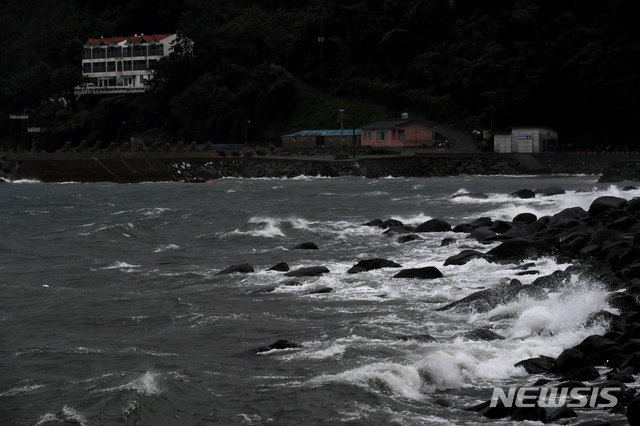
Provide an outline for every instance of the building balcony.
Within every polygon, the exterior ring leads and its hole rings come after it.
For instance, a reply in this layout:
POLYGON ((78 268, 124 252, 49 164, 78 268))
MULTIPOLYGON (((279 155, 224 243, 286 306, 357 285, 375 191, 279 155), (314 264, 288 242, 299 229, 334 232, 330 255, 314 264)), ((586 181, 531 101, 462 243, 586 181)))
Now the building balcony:
POLYGON ((88 86, 78 86, 74 89, 74 93, 76 96, 87 95, 114 94, 121 94, 142 93, 147 90, 149 90, 147 86, 140 87, 128 86, 104 86, 100 87, 87 85, 88 86))

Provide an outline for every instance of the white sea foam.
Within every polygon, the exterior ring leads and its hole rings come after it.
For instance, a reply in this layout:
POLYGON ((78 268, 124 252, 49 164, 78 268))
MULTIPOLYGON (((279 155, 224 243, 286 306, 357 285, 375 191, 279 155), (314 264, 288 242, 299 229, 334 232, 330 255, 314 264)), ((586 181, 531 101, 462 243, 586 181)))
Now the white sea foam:
POLYGON ((35 424, 36 426, 45 425, 51 423, 67 423, 78 424, 82 426, 85 426, 89 424, 88 420, 74 408, 65 405, 63 408, 61 413, 56 414, 48 413, 39 418, 39 419, 35 424))
POLYGON ((108 393, 116 391, 129 390, 134 391, 142 396, 150 396, 162 393, 161 378, 159 373, 148 371, 143 374, 124 384, 116 387, 103 389, 96 389, 95 392, 104 392, 108 393))
POLYGON ((154 253, 158 253, 163 252, 169 250, 176 250, 180 248, 178 245, 172 244, 168 244, 166 245, 160 246, 153 251, 154 253))
POLYGON ((37 389, 43 388, 46 386, 44 385, 26 385, 24 386, 16 387, 0 393, 0 397, 12 396, 27 393, 29 393, 37 389))
POLYGON ((129 264, 125 262, 121 261, 117 261, 107 266, 99 269, 106 270, 120 270, 124 272, 134 272, 136 267, 140 269, 141 265, 137 265, 129 264))

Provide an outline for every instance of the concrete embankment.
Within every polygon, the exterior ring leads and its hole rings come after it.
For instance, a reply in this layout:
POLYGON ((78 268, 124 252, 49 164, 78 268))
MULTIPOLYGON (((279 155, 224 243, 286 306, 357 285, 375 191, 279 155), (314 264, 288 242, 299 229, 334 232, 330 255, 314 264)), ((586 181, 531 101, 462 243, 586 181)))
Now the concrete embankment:
POLYGON ((390 176, 399 177, 437 177, 464 175, 506 175, 559 173, 568 174, 603 174, 619 180, 640 180, 640 162, 627 158, 603 158, 574 155, 550 154, 532 156, 524 154, 451 154, 444 152, 404 152, 393 155, 357 155, 356 159, 336 160, 330 155, 306 155, 281 151, 259 154, 252 150, 249 155, 241 151, 219 153, 215 151, 201 152, 102 152, 18 154, 10 153, 1 154, 3 176, 8 179, 33 179, 45 182, 62 182, 66 181, 130 183, 148 181, 206 181, 225 177, 270 178, 305 176, 324 176, 328 177, 355 176, 374 178, 390 176))

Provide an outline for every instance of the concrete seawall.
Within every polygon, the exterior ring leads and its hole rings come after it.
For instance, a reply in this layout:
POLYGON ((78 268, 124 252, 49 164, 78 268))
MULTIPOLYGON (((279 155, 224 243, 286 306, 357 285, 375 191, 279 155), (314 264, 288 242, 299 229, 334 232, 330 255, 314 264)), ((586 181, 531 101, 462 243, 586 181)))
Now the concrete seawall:
POLYGON ((206 181, 225 177, 268 178, 293 177, 302 175, 335 177, 344 176, 358 176, 373 178, 390 176, 399 177, 424 177, 466 175, 505 175, 562 173, 571 174, 607 174, 610 169, 626 180, 640 180, 640 162, 625 158, 548 154, 535 156, 523 154, 454 154, 443 152, 403 152, 397 155, 358 155, 355 160, 336 160, 330 155, 300 155, 279 151, 274 154, 260 155, 253 151, 247 156, 241 151, 220 155, 217 151, 201 152, 115 152, 51 153, 2 153, 2 176, 6 179, 32 179, 44 182, 108 182, 127 183, 157 181, 206 181))

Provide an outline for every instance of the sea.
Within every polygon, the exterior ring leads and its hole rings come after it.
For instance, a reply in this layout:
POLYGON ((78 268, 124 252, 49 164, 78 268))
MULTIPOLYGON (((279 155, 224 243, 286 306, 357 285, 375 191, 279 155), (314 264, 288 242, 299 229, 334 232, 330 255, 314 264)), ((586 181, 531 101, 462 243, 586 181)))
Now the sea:
MULTIPOLYGON (((583 325, 590 313, 608 308, 602 284, 574 276, 570 287, 541 301, 522 298, 487 312, 435 311, 446 304, 516 277, 524 284, 569 266, 550 256, 532 260, 539 275, 517 276, 514 267, 477 259, 462 266, 442 266, 447 258, 469 248, 485 252, 492 248, 453 232, 421 234, 422 239, 402 244, 379 228, 362 225, 374 219, 395 219, 414 227, 432 218, 442 218, 453 226, 484 217, 508 221, 521 212, 550 216, 572 206, 587 209, 595 198, 608 195, 629 199, 640 196, 640 190, 598 182, 597 176, 468 176, 444 178, 325 178, 308 176, 290 179, 223 179, 207 183, 139 183, 135 184, 17 181, 0 184, 0 425, 511 425, 524 423, 487 419, 464 409, 490 399, 494 388, 530 385, 542 376, 527 374, 516 362, 541 355, 554 357, 590 335, 604 333, 602 324, 583 325), (268 268, 285 261, 292 270, 324 265, 330 272, 318 277, 289 277, 268 268), (386 258, 403 266, 352 274, 346 272, 360 260, 386 258), (435 266, 444 277, 427 280, 392 277, 401 269, 435 266), (566 194, 529 199, 509 198, 512 191, 560 186, 566 194), (490 329, 506 339, 489 341, 470 340, 464 333, 479 328, 490 329), (255 273, 217 274, 227 267, 245 262, 253 265, 255 273), (291 250, 303 242, 314 242, 319 250, 291 250), (277 340, 287 340, 289 348, 270 349, 277 340), (399 337, 428 334, 436 341, 399 337), (444 238, 455 238, 454 244, 441 246, 444 238), (485 193, 482 199, 462 194, 485 193)), ((578 409, 579 418, 569 422, 620 419, 604 410, 578 409)))

